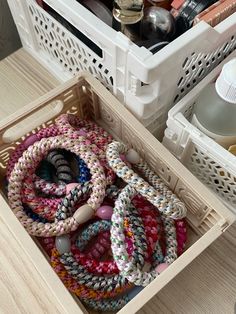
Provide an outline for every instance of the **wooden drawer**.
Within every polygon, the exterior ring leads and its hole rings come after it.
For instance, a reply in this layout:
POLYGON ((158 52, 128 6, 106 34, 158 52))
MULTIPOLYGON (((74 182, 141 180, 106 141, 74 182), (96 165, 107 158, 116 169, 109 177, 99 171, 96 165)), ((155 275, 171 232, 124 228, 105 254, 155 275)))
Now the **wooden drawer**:
MULTIPOLYGON (((145 158, 151 167, 180 198, 185 203, 188 210, 188 245, 186 251, 157 278, 125 306, 119 313, 134 313, 145 304, 186 266, 220 235, 235 219, 234 215, 176 159, 107 91, 97 80, 85 74, 79 78, 75 78, 55 89, 16 113, 1 123, 0 128, 0 169, 1 197, 0 202, 2 210, 1 218, 22 249, 23 254, 19 251, 9 252, 9 259, 16 259, 15 266, 22 267, 21 275, 25 277, 25 290, 21 297, 29 297, 29 306, 32 298, 38 298, 38 309, 34 309, 37 313, 45 311, 49 313, 88 313, 80 301, 72 296, 63 285, 47 261, 34 239, 29 236, 14 216, 7 204, 7 199, 4 193, 4 180, 6 165, 9 155, 14 149, 25 137, 41 128, 52 124, 57 116, 64 112, 70 112, 78 115, 83 118, 92 118, 115 137, 137 150, 141 156, 145 158)), ((7 245, 7 239, 2 239, 2 245, 7 245)), ((14 278, 11 284, 14 288, 14 278)))

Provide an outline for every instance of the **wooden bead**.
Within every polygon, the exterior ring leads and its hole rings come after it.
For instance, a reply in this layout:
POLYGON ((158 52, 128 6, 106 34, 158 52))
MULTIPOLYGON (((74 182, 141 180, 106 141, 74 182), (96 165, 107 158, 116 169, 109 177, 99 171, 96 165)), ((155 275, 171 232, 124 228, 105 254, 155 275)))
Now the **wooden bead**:
POLYGON ((73 216, 76 221, 78 224, 82 224, 86 222, 93 217, 94 213, 94 211, 92 207, 90 205, 86 204, 77 209, 73 216))
POLYGON ((136 164, 140 162, 140 157, 138 153, 133 149, 129 149, 126 155, 126 160, 132 164, 136 164))

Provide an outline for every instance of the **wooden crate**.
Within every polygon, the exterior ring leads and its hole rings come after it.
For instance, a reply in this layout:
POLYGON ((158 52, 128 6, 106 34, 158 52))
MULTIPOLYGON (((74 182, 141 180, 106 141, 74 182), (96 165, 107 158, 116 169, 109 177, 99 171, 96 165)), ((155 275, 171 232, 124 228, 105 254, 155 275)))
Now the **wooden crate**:
MULTIPOLYGON (((234 215, 199 181, 152 136, 118 101, 94 78, 85 73, 81 77, 73 79, 55 89, 29 105, 18 111, 0 124, 0 184, 1 194, 0 198, 1 212, 1 218, 23 251, 14 254, 14 263, 24 277, 25 286, 22 287, 26 299, 23 303, 28 305, 27 308, 34 306, 35 312, 62 313, 88 313, 80 301, 69 293, 53 270, 34 239, 30 237, 18 221, 7 204, 7 199, 4 193, 4 179, 7 162, 10 154, 25 137, 53 123, 55 118, 62 113, 69 112, 86 119, 92 119, 113 135, 117 139, 122 141, 137 150, 142 157, 146 159, 150 166, 179 197, 186 205, 188 209, 187 219, 188 223, 188 244, 185 252, 157 278, 125 306, 119 313, 135 313, 208 246, 227 229, 235 219, 234 215), (22 269, 18 266, 22 264, 22 269)), ((12 312, 12 307, 7 309, 12 312)))

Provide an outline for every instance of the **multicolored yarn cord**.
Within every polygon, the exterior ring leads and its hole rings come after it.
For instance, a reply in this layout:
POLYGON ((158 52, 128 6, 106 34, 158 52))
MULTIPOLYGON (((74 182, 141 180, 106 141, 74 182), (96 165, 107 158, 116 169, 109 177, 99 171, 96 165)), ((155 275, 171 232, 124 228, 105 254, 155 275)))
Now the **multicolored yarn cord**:
POLYGON ((8 194, 9 203, 12 209, 18 218, 30 234, 37 236, 49 236, 67 233, 76 229, 80 223, 74 216, 68 218, 63 221, 58 221, 48 224, 37 223, 28 217, 24 211, 21 198, 21 190, 23 186, 23 180, 29 175, 34 173, 35 169, 43 157, 47 155, 50 150, 59 148, 68 150, 80 156, 86 163, 91 173, 93 185, 91 194, 86 203, 95 211, 101 204, 105 195, 106 183, 106 177, 98 159, 89 149, 86 145, 82 144, 78 145, 78 141, 61 136, 57 136, 53 138, 42 139, 41 141, 36 142, 25 151, 22 156, 15 165, 9 179, 8 194))
POLYGON ((107 133, 104 129, 96 125, 94 122, 82 120, 75 116, 70 114, 63 114, 56 119, 56 124, 46 128, 41 129, 37 133, 30 136, 24 140, 21 144, 17 146, 16 150, 12 153, 8 162, 7 169, 7 178, 9 178, 15 164, 22 155, 25 150, 36 142, 44 138, 54 137, 60 135, 65 135, 73 139, 74 138, 78 139, 80 142, 84 142, 97 156, 105 170, 106 175, 107 179, 107 184, 111 184, 114 182, 115 176, 114 172, 107 165, 105 153, 107 145, 112 141, 112 136, 107 133), (73 127, 69 122, 77 126, 73 127))
MULTIPOLYGON (((110 261, 106 262, 102 261, 100 262, 89 257, 82 253, 89 241, 95 236, 103 231, 110 231, 111 221, 99 221, 95 223, 88 226, 81 234, 76 241, 76 245, 71 247, 71 251, 74 255, 77 262, 85 266, 87 270, 93 273, 99 274, 103 273, 104 274, 118 273, 119 272, 115 262, 110 261)), ((129 220, 131 226, 130 228, 132 231, 132 241, 134 244, 135 249, 130 250, 130 255, 134 258, 136 263, 142 265, 144 264, 144 256, 146 252, 147 244, 144 227, 143 227, 141 219, 136 208, 132 208, 132 215, 130 215, 129 220)), ((101 248, 100 254, 104 251, 103 247, 99 247, 101 248)))
POLYGON ((129 150, 127 146, 122 143, 118 142, 113 142, 108 145, 106 156, 107 154, 107 159, 110 166, 116 173, 120 177, 128 184, 136 189, 136 191, 149 200, 153 205, 157 207, 160 212, 174 219, 178 219, 182 218, 186 216, 186 209, 184 205, 177 197, 149 167, 145 161, 140 158, 138 162, 132 166, 137 167, 138 170, 142 171, 142 175, 148 179, 152 178, 151 179, 151 185, 142 178, 125 164, 120 157, 120 154, 127 154, 129 150), (156 185, 155 189, 152 185, 156 185))
MULTIPOLYGON (((137 192, 132 186, 127 185, 122 191, 119 195, 117 200, 115 203, 114 211, 112 216, 111 239, 111 246, 113 254, 114 259, 119 269, 121 274, 131 282, 139 286, 141 285, 144 286, 148 285, 151 281, 157 277, 158 273, 156 269, 151 270, 148 272, 143 271, 141 267, 137 267, 134 262, 129 256, 125 245, 124 228, 124 218, 126 214, 130 209, 131 200, 137 192)), ((164 258, 161 247, 158 241, 155 250, 155 254, 159 263, 164 263, 171 264, 177 257, 177 245, 175 225, 174 220, 162 214, 162 217, 164 225, 166 240, 166 254, 164 258)))
POLYGON ((67 288, 78 296, 85 305, 99 311, 111 311, 121 309, 142 287, 147 285, 161 273, 160 266, 168 266, 183 252, 186 241, 186 225, 184 219, 187 210, 184 205, 177 197, 137 154, 121 143, 112 141, 112 137, 104 130, 93 122, 82 120, 71 114, 64 114, 56 118, 54 125, 43 129, 27 138, 19 145, 11 156, 7 169, 9 204, 21 223, 31 235, 41 237, 40 242, 49 255, 52 266, 67 288), (135 284, 137 290, 133 289, 135 284))
MULTIPOLYGON (((118 290, 118 288, 114 282, 111 283, 111 278, 99 278, 102 276, 110 274, 111 276, 113 271, 117 272, 117 267, 114 262, 110 262, 94 260, 83 254, 82 252, 90 240, 97 235, 97 232, 108 231, 110 225, 110 221, 99 221, 89 225, 82 232, 78 237, 75 243, 77 244, 71 247, 71 252, 62 254, 59 257, 60 261, 64 266, 68 273, 66 279, 69 276, 73 277, 79 285, 85 286, 90 289, 94 289, 95 291, 106 292, 109 287, 110 283, 112 292, 115 286, 118 290)), ((129 217, 128 224, 132 233, 131 238, 132 236, 133 243, 132 254, 128 256, 136 266, 138 268, 143 268, 148 257, 146 258, 145 244, 147 247, 147 240, 142 228, 142 223, 140 220, 140 211, 144 208, 143 217, 148 209, 143 206, 139 210, 131 205, 126 217, 129 217)), ((154 248, 152 251, 153 258, 152 266, 155 266, 164 261, 161 248, 158 243, 154 243, 154 248)), ((117 310, 121 301, 118 302, 112 301, 112 308, 109 300, 109 307, 106 302, 102 302, 103 306, 106 304, 106 309, 112 310, 114 306, 117 310)), ((82 300, 88 305, 96 309, 101 309, 101 304, 95 303, 92 301, 88 302, 87 298, 82 300)), ((140 196, 136 196, 136 204, 142 205, 142 199, 140 196)), ((171 251, 170 245, 167 243, 166 248, 164 248, 167 252, 171 251)), ((169 218, 170 223, 174 225, 178 223, 169 218)), ((59 275, 64 282, 66 274, 63 272, 63 278, 59 275)), ((101 249, 100 256, 104 253, 105 249, 101 249)), ((183 220, 180 225, 180 230, 184 225, 183 220)), ((167 224, 165 227, 166 231, 170 229, 167 224)), ((182 229, 182 235, 187 230, 182 229)), ((124 224, 124 231, 128 225, 124 224)), ((156 208, 153 212, 157 215, 156 208)), ((184 243, 180 245, 182 250, 184 243)), ((122 303, 124 306, 124 301, 122 298, 122 303)), ((126 237, 124 241, 128 241, 126 237)), ((143 200, 145 204, 147 201, 143 200)), ((127 297, 126 303, 129 299, 127 297)), ((134 203, 135 198, 133 200, 134 203)))
POLYGON ((81 185, 77 186, 73 189, 63 198, 47 198, 40 196, 38 196, 34 187, 34 181, 29 177, 23 181, 23 187, 21 191, 22 195, 22 202, 28 206, 36 213, 49 221, 54 221, 55 219, 59 220, 63 220, 67 218, 72 215, 79 206, 79 204, 84 203, 88 197, 90 192, 91 192, 92 186, 89 182, 87 182, 81 185))
POLYGON ((52 250, 51 262, 54 269, 67 288, 76 295, 80 297, 80 299, 90 307, 97 310, 118 310, 124 306, 129 300, 126 296, 122 297, 118 300, 106 300, 107 298, 111 298, 116 297, 118 293, 122 293, 122 288, 114 289, 111 291, 96 291, 87 287, 83 285, 78 284, 78 282, 70 276, 65 268, 61 262, 60 263, 59 254, 56 249, 52 250))
POLYGON ((75 115, 67 114, 61 114, 55 121, 57 127, 60 133, 73 139, 81 139, 81 136, 83 136, 86 144, 89 145, 92 152, 96 155, 104 169, 106 175, 107 181, 107 185, 112 184, 115 178, 115 175, 111 168, 108 166, 106 158, 106 149, 108 144, 113 140, 111 135, 110 135, 102 128, 97 125, 92 121, 79 119, 75 115))
MULTIPOLYGON (((82 249, 86 246, 89 240, 102 231, 107 231, 110 227, 111 223, 108 221, 99 221, 95 223, 90 225, 86 228, 79 237, 76 242, 77 246, 77 257, 79 257, 79 261, 76 260, 72 252, 61 254, 60 260, 65 266, 68 271, 80 284, 84 284, 89 288, 93 287, 94 290, 111 291, 115 287, 117 288, 122 286, 127 282, 122 279, 124 278, 117 275, 112 276, 114 277, 102 277, 89 273, 87 268, 82 265, 81 264, 80 256, 78 250, 79 248, 82 249)), ((147 248, 145 231, 143 227, 141 218, 139 216, 138 210, 130 204, 131 208, 130 221, 133 236, 133 240, 136 246, 136 249, 132 251, 132 255, 131 255, 135 262, 135 264, 143 266, 145 262, 144 259, 144 255, 147 248)), ((110 265, 106 263, 104 266, 103 262, 99 262, 98 268, 102 267, 106 273, 111 274, 112 269, 114 269, 114 263, 112 262, 109 268, 106 267, 110 265)), ((119 190, 115 188, 110 190, 111 195, 114 196, 119 190)), ((88 257, 86 265, 90 265, 92 260, 88 257)), ((97 272, 95 268, 93 271, 97 272)))

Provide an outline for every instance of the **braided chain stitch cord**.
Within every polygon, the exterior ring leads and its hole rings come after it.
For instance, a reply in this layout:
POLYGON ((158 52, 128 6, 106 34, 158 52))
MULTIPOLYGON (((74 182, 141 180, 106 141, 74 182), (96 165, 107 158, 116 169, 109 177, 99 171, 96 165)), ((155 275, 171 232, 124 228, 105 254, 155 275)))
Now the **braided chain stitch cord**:
MULTIPOLYGON (((121 274, 131 282, 132 282, 136 285, 146 286, 153 280, 157 277, 158 273, 155 269, 148 272, 143 271, 135 265, 128 255, 125 244, 124 231, 124 218, 126 213, 130 208, 131 199, 136 195, 136 191, 132 186, 127 185, 122 191, 119 195, 114 207, 113 212, 112 218, 111 237, 111 246, 113 254, 114 259, 116 262, 121 274)), ((162 215, 164 225, 166 240, 166 255, 163 259, 162 249, 157 241, 156 250, 157 260, 160 262, 164 262, 170 265, 177 257, 177 246, 175 226, 174 220, 164 215, 162 215)))
POLYGON ((146 163, 140 158, 139 164, 134 165, 138 168, 145 171, 142 175, 150 177, 151 172, 153 175, 152 184, 155 184, 155 188, 152 186, 137 174, 122 161, 119 154, 124 154, 128 152, 127 146, 122 143, 118 142, 113 142, 108 145, 106 156, 107 154, 107 159, 110 166, 116 173, 120 177, 127 183, 135 188, 138 193, 139 193, 152 203, 153 205, 157 207, 160 212, 174 219, 178 219, 182 218, 186 216, 186 209, 184 205, 170 189, 164 184, 160 184, 160 179, 155 173, 151 171, 146 163))
POLYGON ((33 172, 44 155, 45 156, 51 150, 55 148, 65 148, 73 153, 78 154, 85 161, 91 172, 93 185, 92 192, 87 202, 95 211, 101 204, 105 195, 106 181, 105 175, 96 156, 88 150, 87 145, 76 145, 78 144, 77 140, 69 139, 63 136, 58 136, 53 138, 42 139, 40 142, 36 142, 25 151, 22 156, 15 165, 13 170, 9 179, 8 194, 9 203, 12 209, 20 221, 30 234, 37 236, 52 236, 70 232, 76 229, 79 225, 75 218, 71 217, 65 220, 46 224, 40 223, 36 223, 25 214, 21 199, 21 190, 23 185, 23 181, 26 176, 33 172))

